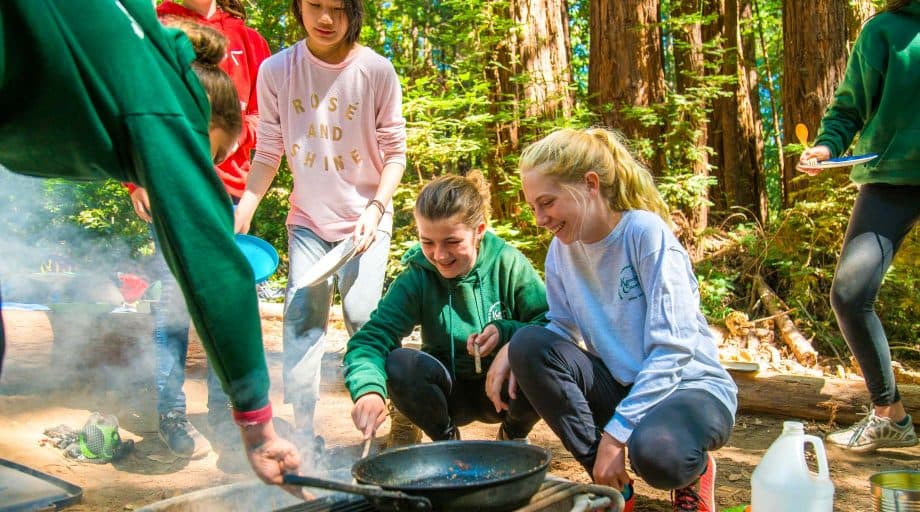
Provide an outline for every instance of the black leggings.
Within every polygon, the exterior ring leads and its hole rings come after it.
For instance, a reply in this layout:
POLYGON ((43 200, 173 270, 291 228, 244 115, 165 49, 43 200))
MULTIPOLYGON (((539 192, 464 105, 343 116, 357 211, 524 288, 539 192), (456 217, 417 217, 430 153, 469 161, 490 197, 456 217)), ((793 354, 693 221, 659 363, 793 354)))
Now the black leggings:
POLYGON ((509 400, 505 389, 505 402, 509 404, 509 410, 496 413, 494 406, 485 393, 485 373, 481 378, 454 381, 444 365, 430 354, 413 349, 399 348, 389 354, 386 365, 388 393, 395 407, 420 428, 434 441, 452 439, 456 427, 479 421, 490 423, 501 423, 507 436, 512 439, 525 437, 540 418, 520 391, 516 400, 509 400))
POLYGON ((891 366, 891 356, 887 338, 874 306, 883 278, 902 242, 920 217, 920 186, 868 184, 861 187, 853 209, 831 290, 831 303, 843 336, 859 364, 869 391, 872 403, 879 406, 889 405, 901 401, 891 366))
MULTIPOLYGON (((527 326, 517 331, 512 338, 509 353, 512 370, 520 387, 530 398, 534 408, 560 439, 567 450, 592 474, 603 428, 613 416, 617 405, 628 395, 630 388, 619 383, 613 378, 603 361, 544 327, 527 326)), ((684 488, 698 478, 706 468, 709 452, 722 446, 728 441, 733 425, 732 413, 712 394, 698 389, 678 389, 651 408, 633 431, 627 443, 629 461, 635 473, 653 487, 661 489, 684 488)))

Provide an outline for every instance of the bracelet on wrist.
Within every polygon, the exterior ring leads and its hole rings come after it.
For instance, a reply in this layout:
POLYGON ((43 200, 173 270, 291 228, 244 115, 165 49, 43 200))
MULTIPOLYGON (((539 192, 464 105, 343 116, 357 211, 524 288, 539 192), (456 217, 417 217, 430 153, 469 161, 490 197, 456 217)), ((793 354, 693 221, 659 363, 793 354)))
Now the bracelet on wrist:
POLYGON ((385 214, 386 207, 385 206, 382 202, 376 199, 372 199, 367 203, 366 208, 373 206, 375 206, 380 212, 381 216, 385 214))

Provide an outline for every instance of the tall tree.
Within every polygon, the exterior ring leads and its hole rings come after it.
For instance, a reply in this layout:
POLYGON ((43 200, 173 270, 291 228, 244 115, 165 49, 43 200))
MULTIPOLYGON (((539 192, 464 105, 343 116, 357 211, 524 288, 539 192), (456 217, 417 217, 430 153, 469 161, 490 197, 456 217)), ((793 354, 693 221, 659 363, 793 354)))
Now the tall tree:
MULTIPOLYGON (((601 117, 603 123, 622 132, 631 139, 659 140, 662 134, 660 125, 653 123, 647 125, 640 120, 624 112, 624 108, 655 105, 664 101, 666 89, 664 79, 661 36, 659 21, 660 4, 658 0, 591 0, 589 16, 590 28, 590 51, 588 92, 601 117)), ((660 175, 664 167, 664 159, 660 156, 649 162, 654 174, 660 175)))
POLYGON ((709 130, 709 144, 714 150, 712 162, 715 167, 714 174, 718 179, 718 183, 710 197, 716 208, 724 211, 732 207, 738 206, 749 209, 759 221, 766 219, 768 207, 762 161, 762 142, 759 137, 754 112, 757 101, 752 100, 740 30, 740 0, 708 0, 707 5, 715 21, 703 27, 704 40, 722 42, 722 54, 720 75, 734 77, 727 95, 714 101, 709 130))
MULTIPOLYGON (((521 142, 537 122, 571 116, 575 102, 571 67, 569 63, 570 51, 568 9, 566 0, 510 0, 507 4, 507 12, 496 13, 511 20, 511 31, 492 25, 493 29, 504 31, 484 72, 492 85, 492 111, 495 121, 494 127, 495 139, 493 159, 496 164, 493 169, 499 169, 507 156, 519 153, 521 142)), ((504 201, 502 194, 493 194, 493 211, 506 218, 516 213, 510 210, 517 208, 518 201, 504 201)), ((501 191, 507 177, 497 171, 490 174, 493 191, 501 191)), ((502 10, 504 5, 496 2, 495 9, 502 10)))
MULTIPOLYGON (((871 0, 853 0, 846 2, 835 0, 814 0, 809 3, 809 16, 802 16, 799 2, 792 0, 783 0, 783 29, 784 49, 783 100, 784 135, 787 143, 795 141, 795 124, 804 123, 813 137, 827 107, 832 100, 835 90, 845 73, 849 43, 854 40, 862 23, 873 10, 871 0)), ((783 174, 783 201, 785 206, 791 205, 790 194, 802 186, 792 180, 796 175, 795 165, 798 159, 798 153, 787 154, 783 174)))
MULTIPOLYGON (((677 93, 694 102, 693 108, 687 110, 686 118, 677 121, 683 125, 679 131, 673 128, 668 132, 673 136, 689 137, 694 140, 697 151, 686 151, 671 158, 680 161, 668 162, 671 167, 678 167, 689 170, 692 175, 705 179, 709 174, 709 155, 707 149, 707 128, 705 114, 707 97, 693 96, 692 91, 700 89, 705 79, 704 56, 701 26, 703 11, 703 0, 677 0, 672 3, 671 15, 672 20, 671 27, 674 43, 674 59, 676 74, 675 78, 677 93)), ((708 225, 708 203, 701 201, 684 213, 692 233, 700 233, 708 225)), ((687 248, 693 253, 699 245, 687 239, 687 248)), ((706 198, 707 192, 703 191, 702 197, 706 198)), ((701 254, 691 254, 695 258, 701 254)))

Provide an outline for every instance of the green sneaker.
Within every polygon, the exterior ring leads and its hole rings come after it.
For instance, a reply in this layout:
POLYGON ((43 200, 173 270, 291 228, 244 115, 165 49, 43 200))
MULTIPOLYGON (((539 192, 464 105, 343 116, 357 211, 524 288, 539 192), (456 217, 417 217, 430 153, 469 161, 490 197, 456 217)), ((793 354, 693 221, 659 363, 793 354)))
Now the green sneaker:
POLYGON ((911 417, 907 416, 908 420, 906 426, 900 426, 890 419, 877 416, 871 409, 862 420, 848 428, 828 434, 825 439, 828 443, 857 453, 865 453, 874 451, 880 448, 887 448, 910 447, 918 444, 918 440, 911 417))

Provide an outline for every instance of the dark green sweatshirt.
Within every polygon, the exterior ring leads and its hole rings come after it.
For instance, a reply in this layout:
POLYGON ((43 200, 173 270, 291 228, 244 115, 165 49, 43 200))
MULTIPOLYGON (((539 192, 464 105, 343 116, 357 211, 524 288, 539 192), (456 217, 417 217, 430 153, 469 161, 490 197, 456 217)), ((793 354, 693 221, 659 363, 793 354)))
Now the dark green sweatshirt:
POLYGON ((898 12, 884 12, 868 20, 863 27, 855 43, 844 78, 837 88, 834 99, 824 117, 815 143, 829 146, 832 156, 838 156, 845 152, 859 131, 859 139, 854 148, 854 154, 879 153, 879 158, 853 168, 850 178, 857 183, 920 184, 920 111, 917 98, 920 91, 920 3, 915 0, 898 12))
POLYGON ((261 340, 260 320, 252 270, 234 242, 231 205, 210 159, 208 132, 210 112, 206 95, 189 65, 195 56, 190 43, 179 31, 164 29, 157 20, 151 0, 0 0, 0 164, 17 173, 82 180, 108 178, 139 184, 148 190, 155 229, 166 259, 183 290, 189 310, 213 366, 237 411, 252 411, 268 404, 268 376, 261 340))
POLYGON ((494 324, 501 334, 499 347, 507 343, 514 331, 527 324, 544 324, 547 308, 545 286, 527 258, 494 234, 485 232, 476 262, 468 275, 453 279, 444 279, 424 256, 419 245, 407 252, 402 261, 407 266, 393 282, 366 324, 349 340, 345 357, 345 382, 353 400, 369 392, 375 392, 386 398, 385 359, 417 325, 421 326, 422 351, 431 354, 443 363, 455 379, 483 378, 496 350, 482 360, 483 374, 476 376, 473 357, 467 353, 466 344, 469 334, 481 332, 488 324, 494 324))

